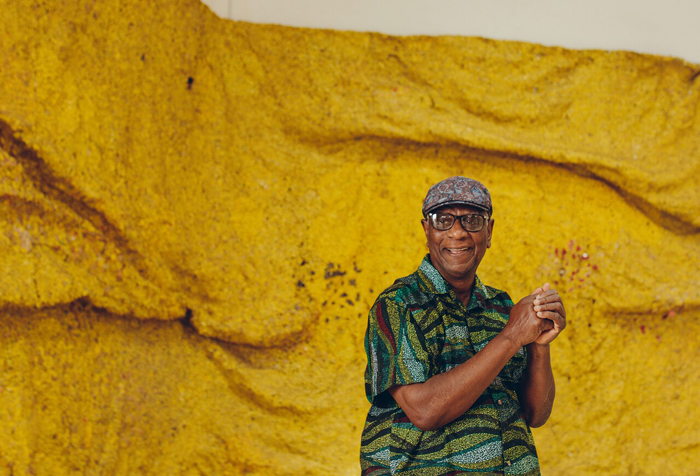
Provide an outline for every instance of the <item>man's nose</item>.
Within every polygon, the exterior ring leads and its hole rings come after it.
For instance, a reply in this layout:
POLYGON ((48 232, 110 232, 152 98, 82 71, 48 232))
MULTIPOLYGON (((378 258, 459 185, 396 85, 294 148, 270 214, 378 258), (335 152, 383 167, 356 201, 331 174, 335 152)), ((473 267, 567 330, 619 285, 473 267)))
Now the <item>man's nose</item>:
POLYGON ((450 230, 448 235, 452 238, 463 238, 469 236, 469 232, 468 232, 462 227, 461 220, 457 219, 450 230))

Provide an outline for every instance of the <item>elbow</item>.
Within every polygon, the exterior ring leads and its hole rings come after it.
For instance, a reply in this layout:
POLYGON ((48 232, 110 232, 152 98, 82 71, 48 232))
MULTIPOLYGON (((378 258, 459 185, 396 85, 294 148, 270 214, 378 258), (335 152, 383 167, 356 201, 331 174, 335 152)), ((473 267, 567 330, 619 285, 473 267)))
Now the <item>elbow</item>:
POLYGON ((427 392, 423 384, 414 384, 410 385, 393 387, 389 391, 396 402, 401 408, 410 422, 417 428, 422 431, 431 431, 439 428, 448 422, 446 419, 446 412, 444 406, 427 392))
POLYGON ((528 424, 530 428, 538 428, 542 426, 546 423, 546 420, 528 420, 528 424))
POLYGON ((412 424, 417 428, 422 431, 431 431, 437 429, 442 425, 437 424, 436 420, 431 418, 427 416, 421 416, 413 418, 409 418, 412 424))
POLYGON ((431 405, 420 402, 412 401, 406 401, 406 408, 403 408, 404 412, 413 425, 421 431, 431 431, 441 427, 438 416, 431 405))
POLYGON ((424 413, 410 417, 411 423, 417 428, 422 431, 431 431, 437 429, 440 425, 437 424, 436 419, 431 416, 431 415, 424 412, 424 413))
POLYGON ((550 415, 551 411, 544 412, 540 414, 532 411, 528 411, 524 413, 524 418, 528 424, 530 428, 538 428, 543 426, 547 422, 550 415))

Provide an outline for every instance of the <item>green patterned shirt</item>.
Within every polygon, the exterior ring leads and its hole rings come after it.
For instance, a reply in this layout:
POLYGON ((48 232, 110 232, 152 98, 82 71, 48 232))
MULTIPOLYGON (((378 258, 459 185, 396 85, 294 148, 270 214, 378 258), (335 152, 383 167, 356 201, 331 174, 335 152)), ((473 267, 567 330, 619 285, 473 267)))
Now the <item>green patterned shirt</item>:
POLYGON ((522 416, 517 390, 527 364, 526 349, 521 348, 467 412, 447 425, 432 431, 422 431, 415 427, 387 391, 392 386, 423 382, 435 375, 448 371, 472 357, 504 328, 513 304, 507 293, 484 285, 476 278, 469 304, 466 308, 450 286, 432 265, 428 254, 416 272, 398 280, 378 297, 370 312, 365 342, 368 364, 365 374, 366 393, 371 405, 362 435, 361 462, 363 475, 399 474, 424 476, 469 473, 496 475, 539 475, 539 465, 531 431, 522 416))

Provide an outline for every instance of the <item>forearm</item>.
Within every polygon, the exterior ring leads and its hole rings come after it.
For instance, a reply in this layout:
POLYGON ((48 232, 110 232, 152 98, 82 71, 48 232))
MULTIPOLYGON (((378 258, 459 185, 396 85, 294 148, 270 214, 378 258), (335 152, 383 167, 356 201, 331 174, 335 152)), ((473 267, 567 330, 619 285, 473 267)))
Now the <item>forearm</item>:
POLYGON ((392 394, 414 424, 421 429, 426 430, 435 429, 451 422, 466 412, 483 393, 511 358, 520 348, 518 344, 504 335, 498 335, 478 353, 462 364, 447 372, 432 377, 424 383, 394 388, 392 394))
POLYGON ((540 345, 534 343, 527 346, 528 354, 528 361, 527 370, 520 388, 520 399, 526 421, 532 427, 542 426, 548 419, 551 413, 555 396, 555 384, 551 366, 549 344, 540 345))

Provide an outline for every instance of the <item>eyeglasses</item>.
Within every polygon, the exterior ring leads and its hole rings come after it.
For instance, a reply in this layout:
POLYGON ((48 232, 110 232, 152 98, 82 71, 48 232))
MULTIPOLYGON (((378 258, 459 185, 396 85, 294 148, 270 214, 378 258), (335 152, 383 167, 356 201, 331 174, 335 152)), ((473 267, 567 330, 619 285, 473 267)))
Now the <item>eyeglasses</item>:
POLYGON ((451 229, 458 218, 461 225, 464 230, 468 232, 477 232, 482 230, 488 221, 489 217, 476 214, 471 214, 458 216, 447 213, 437 212, 439 213, 429 213, 428 216, 431 226, 440 231, 446 231, 451 229))

